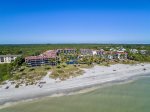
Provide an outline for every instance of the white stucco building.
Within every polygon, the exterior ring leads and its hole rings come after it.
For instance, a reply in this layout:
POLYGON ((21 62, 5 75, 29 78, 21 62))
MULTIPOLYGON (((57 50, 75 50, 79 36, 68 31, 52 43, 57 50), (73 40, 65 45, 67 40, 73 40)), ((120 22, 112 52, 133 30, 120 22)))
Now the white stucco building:
POLYGON ((92 51, 94 57, 94 55, 97 55, 97 51, 95 50, 92 51))
POLYGON ((136 49, 130 49, 130 52, 134 54, 136 54, 140 52, 136 49))
POLYGON ((14 61, 17 57, 22 56, 20 55, 0 55, 0 64, 6 63, 10 63, 14 61))

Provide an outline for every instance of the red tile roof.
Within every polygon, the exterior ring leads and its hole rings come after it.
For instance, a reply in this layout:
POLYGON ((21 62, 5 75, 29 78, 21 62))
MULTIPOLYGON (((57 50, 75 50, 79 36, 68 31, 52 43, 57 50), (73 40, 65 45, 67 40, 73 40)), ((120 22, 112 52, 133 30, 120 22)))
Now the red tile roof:
POLYGON ((43 56, 28 56, 30 57, 26 57, 25 60, 34 60, 39 59, 43 59, 43 56))
POLYGON ((126 52, 121 52, 117 51, 117 52, 114 53, 116 54, 129 54, 126 52))
POLYGON ((32 60, 41 59, 52 58, 56 58, 57 56, 57 51, 53 50, 48 50, 50 51, 47 51, 42 54, 38 56, 30 56, 25 58, 25 60, 32 60))
POLYGON ((51 50, 44 52, 42 55, 49 58, 56 58, 57 54, 57 51, 55 50, 51 50))

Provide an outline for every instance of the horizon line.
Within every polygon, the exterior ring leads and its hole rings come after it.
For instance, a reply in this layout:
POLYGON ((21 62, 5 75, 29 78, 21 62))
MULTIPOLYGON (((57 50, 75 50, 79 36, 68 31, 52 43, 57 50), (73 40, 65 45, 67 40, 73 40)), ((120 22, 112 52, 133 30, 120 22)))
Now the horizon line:
POLYGON ((13 43, 9 43, 7 44, 0 44, 1 45, 50 45, 63 44, 115 44, 113 45, 118 44, 132 45, 150 45, 150 43, 15 43, 11 44, 13 43))

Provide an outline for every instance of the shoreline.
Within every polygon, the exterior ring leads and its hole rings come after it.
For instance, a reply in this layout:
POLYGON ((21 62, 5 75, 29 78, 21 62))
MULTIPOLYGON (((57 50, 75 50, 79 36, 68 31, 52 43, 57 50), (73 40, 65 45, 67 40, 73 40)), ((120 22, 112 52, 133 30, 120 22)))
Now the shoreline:
POLYGON ((113 86, 126 84, 131 83, 137 80, 140 80, 142 78, 150 77, 150 75, 142 75, 138 77, 134 77, 130 79, 121 81, 119 82, 117 81, 118 82, 114 82, 116 81, 108 83, 104 84, 91 85, 90 87, 85 87, 81 89, 82 88, 78 89, 74 89, 73 91, 69 90, 72 92, 66 91, 63 93, 61 92, 59 93, 46 96, 35 98, 23 100, 18 101, 14 102, 8 102, 4 104, 0 105, 0 109, 4 109, 5 108, 14 106, 20 103, 25 103, 32 102, 30 103, 36 102, 40 100, 43 100, 47 98, 53 98, 66 96, 75 95, 82 94, 94 91, 98 89, 105 88, 105 87, 109 87, 113 86))
POLYGON ((57 97, 61 95, 63 96, 66 95, 72 95, 77 93, 80 91, 93 88, 101 88, 118 84, 121 84, 136 80, 142 77, 149 76, 150 76, 150 70, 147 70, 150 68, 150 64, 144 64, 144 66, 141 66, 141 64, 135 65, 126 65, 119 64, 115 65, 112 65, 112 66, 113 69, 118 66, 122 67, 126 66, 128 67, 126 68, 131 67, 129 71, 128 69, 117 71, 113 71, 107 70, 107 69, 111 68, 111 67, 106 67, 96 66, 92 68, 88 69, 85 69, 86 72, 81 76, 66 80, 58 83, 54 82, 53 83, 51 82, 47 84, 42 88, 34 87, 36 86, 20 88, 16 89, 0 90, 0 109, 8 105, 12 105, 17 103, 20 102, 33 101, 37 99, 40 99, 48 97, 57 97), (105 69, 108 71, 104 73, 96 73, 104 69, 105 69), (145 71, 143 71, 143 68, 149 68, 145 71))

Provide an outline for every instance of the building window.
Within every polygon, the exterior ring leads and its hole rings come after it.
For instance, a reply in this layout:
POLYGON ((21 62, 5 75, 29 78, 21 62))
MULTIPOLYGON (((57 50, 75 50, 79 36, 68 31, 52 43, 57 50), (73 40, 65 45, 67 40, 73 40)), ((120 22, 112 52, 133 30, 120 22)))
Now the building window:
POLYGON ((0 57, 2 63, 3 61, 4 63, 4 57, 0 57))

